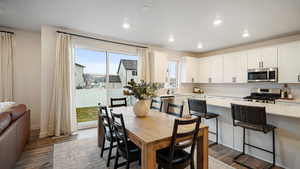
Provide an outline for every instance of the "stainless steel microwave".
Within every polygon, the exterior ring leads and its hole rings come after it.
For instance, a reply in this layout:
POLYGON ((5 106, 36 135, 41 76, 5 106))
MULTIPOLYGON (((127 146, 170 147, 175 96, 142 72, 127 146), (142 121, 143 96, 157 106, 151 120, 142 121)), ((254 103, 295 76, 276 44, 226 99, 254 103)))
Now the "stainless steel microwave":
POLYGON ((261 68, 257 69, 248 69, 248 82, 277 82, 278 80, 278 68, 261 68))

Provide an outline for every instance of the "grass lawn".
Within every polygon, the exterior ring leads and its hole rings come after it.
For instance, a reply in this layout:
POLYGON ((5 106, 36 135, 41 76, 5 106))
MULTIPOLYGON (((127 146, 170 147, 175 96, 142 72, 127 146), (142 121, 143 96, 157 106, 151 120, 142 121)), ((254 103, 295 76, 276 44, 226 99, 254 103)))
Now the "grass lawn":
POLYGON ((76 108, 77 116, 77 122, 83 122, 97 120, 98 108, 96 107, 89 107, 85 108, 76 108))

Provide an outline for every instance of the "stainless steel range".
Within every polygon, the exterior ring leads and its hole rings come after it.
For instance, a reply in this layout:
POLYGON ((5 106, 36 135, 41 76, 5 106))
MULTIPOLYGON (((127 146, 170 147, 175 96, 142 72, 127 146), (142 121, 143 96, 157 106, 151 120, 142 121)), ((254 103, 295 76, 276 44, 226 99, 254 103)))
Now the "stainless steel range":
POLYGON ((266 103, 270 103, 275 104, 275 100, 280 98, 281 96, 281 89, 275 88, 254 88, 250 90, 252 91, 251 92, 250 96, 247 96, 243 98, 244 100, 253 102, 266 103))

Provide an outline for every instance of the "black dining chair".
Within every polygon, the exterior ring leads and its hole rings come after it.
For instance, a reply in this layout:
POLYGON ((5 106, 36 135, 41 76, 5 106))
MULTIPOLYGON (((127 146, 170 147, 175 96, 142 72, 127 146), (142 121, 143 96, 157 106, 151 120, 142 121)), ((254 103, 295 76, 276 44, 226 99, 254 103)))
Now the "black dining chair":
POLYGON ((218 119, 219 115, 215 113, 212 113, 207 111, 207 107, 206 100, 192 99, 188 99, 189 111, 190 114, 196 116, 200 116, 198 117, 204 118, 209 120, 210 119, 216 119, 216 130, 215 132, 211 131, 208 132, 216 136, 216 141, 214 142, 209 145, 210 146, 218 144, 218 137, 219 133, 218 126, 218 119))
MULTIPOLYGON (((263 168, 273 168, 275 165, 276 160, 275 147, 275 131, 276 127, 267 123, 266 112, 265 107, 249 106, 245 105, 231 104, 232 115, 233 121, 233 126, 237 126, 243 128, 243 152, 238 155, 234 158, 234 162, 235 162, 247 168, 253 168, 251 167, 246 164, 239 161, 238 160, 241 156, 245 155, 245 147, 246 145, 253 148, 272 154, 273 158, 273 163, 270 165, 263 168), (245 135, 246 129, 264 133, 265 134, 272 132, 272 151, 264 149, 265 148, 258 147, 245 142, 245 135)), ((251 137, 253 137, 252 134, 251 137)))
POLYGON ((175 120, 172 137, 170 147, 162 149, 157 151, 157 157, 158 169, 185 169, 189 164, 191 169, 194 169, 194 155, 195 147, 197 140, 200 122, 200 117, 196 117, 196 118, 188 120, 183 120, 175 119, 175 120), (196 127, 192 130, 183 132, 178 132, 178 129, 182 126, 186 126, 189 125, 193 125, 196 127), (190 138, 187 140, 182 138, 190 138), (188 148, 189 152, 187 150, 188 148))
POLYGON ((166 113, 177 117, 182 117, 183 113, 183 107, 185 106, 171 103, 168 103, 167 108, 167 109, 166 113))
POLYGON ((108 111, 106 106, 101 106, 101 104, 97 104, 99 105, 99 115, 101 122, 100 120, 99 125, 98 127, 102 129, 104 132, 104 137, 102 141, 100 157, 102 158, 103 156, 104 151, 109 150, 107 162, 107 166, 108 168, 110 164, 110 160, 114 158, 114 157, 111 156, 112 152, 112 149, 116 147, 117 146, 113 144, 116 142, 116 139, 113 133, 111 124, 111 120, 109 116, 108 111), (105 147, 105 142, 108 141, 109 143, 109 147, 105 147))
POLYGON ((162 111, 162 107, 163 105, 162 101, 155 99, 153 99, 151 100, 150 109, 157 110, 161 112, 162 111))
POLYGON ((141 152, 140 150, 132 141, 128 140, 128 138, 124 122, 123 116, 122 114, 118 114, 112 113, 112 122, 113 130, 115 134, 117 141, 117 149, 115 158, 115 162, 114 169, 116 169, 119 167, 126 165, 126 169, 129 169, 130 167, 130 163, 137 161, 141 162, 141 152), (126 161, 122 163, 119 164, 118 161, 120 156, 126 159, 126 161))
POLYGON ((120 107, 124 106, 127 107, 127 101, 126 97, 122 98, 112 98, 110 99, 111 103, 111 107, 120 107))

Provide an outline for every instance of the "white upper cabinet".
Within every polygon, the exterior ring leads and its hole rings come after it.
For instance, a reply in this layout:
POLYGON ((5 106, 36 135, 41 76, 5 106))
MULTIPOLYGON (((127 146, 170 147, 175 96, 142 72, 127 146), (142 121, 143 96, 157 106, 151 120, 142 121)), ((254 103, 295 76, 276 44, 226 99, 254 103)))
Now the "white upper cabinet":
POLYGON ((223 56, 221 55, 215 55, 217 56, 213 56, 209 57, 210 67, 210 77, 209 82, 212 83, 222 83, 223 81, 223 56))
POLYGON ((278 67, 278 61, 277 56, 278 58, 277 51, 277 47, 268 47, 266 48, 261 48, 247 51, 248 59, 248 69, 265 68, 269 68, 278 67))
POLYGON ((299 83, 300 81, 300 42, 299 41, 295 42, 281 45, 278 47, 278 59, 279 83, 299 83))
POLYGON ((162 83, 166 83, 167 81, 167 70, 168 58, 168 54, 164 52, 158 51, 153 51, 152 64, 153 62, 152 69, 152 76, 153 82, 162 83))
POLYGON ((223 81, 223 56, 221 55, 215 55, 217 56, 212 56, 201 58, 199 60, 199 75, 198 73, 200 83, 222 83, 223 81))
POLYGON ((184 83, 198 83, 199 81, 199 59, 194 57, 193 57, 186 56, 181 59, 181 82, 184 83))
POLYGON ((247 53, 245 52, 239 52, 235 53, 232 53, 224 55, 224 83, 246 83, 247 81, 247 53))
POLYGON ((210 81, 209 82, 210 74, 210 65, 209 58, 207 57, 203 57, 205 58, 199 58, 199 67, 198 65, 199 72, 198 77, 199 75, 199 83, 209 83, 210 81))

